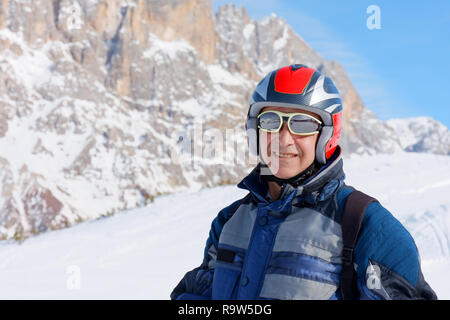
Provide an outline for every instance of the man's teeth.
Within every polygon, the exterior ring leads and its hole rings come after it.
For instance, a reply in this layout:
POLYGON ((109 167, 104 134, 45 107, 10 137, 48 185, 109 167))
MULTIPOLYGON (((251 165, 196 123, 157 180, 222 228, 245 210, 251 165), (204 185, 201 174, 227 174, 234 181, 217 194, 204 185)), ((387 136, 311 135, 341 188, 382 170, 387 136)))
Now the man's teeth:
POLYGON ((288 158, 294 157, 297 155, 293 154, 289 154, 281 153, 282 154, 275 152, 274 153, 277 157, 288 158))

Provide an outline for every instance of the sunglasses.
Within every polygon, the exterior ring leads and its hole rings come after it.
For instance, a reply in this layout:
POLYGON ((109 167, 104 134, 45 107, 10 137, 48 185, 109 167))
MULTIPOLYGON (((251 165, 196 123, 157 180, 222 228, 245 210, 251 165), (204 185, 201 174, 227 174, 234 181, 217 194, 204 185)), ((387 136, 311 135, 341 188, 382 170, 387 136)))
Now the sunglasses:
POLYGON ((315 118, 310 115, 301 113, 285 113, 278 111, 272 110, 270 111, 265 111, 258 115, 258 128, 262 130, 267 132, 274 133, 279 132, 282 126, 283 121, 287 121, 288 128, 291 133, 297 135, 301 135, 306 136, 315 134, 319 132, 323 126, 322 122, 315 118))

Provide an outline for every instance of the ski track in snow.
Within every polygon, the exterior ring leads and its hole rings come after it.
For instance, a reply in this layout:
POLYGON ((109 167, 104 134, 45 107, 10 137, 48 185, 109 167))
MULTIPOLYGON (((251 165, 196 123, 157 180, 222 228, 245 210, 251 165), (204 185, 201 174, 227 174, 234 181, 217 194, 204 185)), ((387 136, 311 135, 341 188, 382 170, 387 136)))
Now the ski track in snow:
MULTIPOLYGON (((82 223, 68 229, 50 232, 31 238, 21 244, 10 242, 0 242, 0 299, 168 299, 171 291, 185 273, 201 263, 204 247, 212 220, 223 207, 244 196, 247 192, 234 186, 224 186, 192 193, 182 193, 158 197, 147 207, 120 212, 111 217, 82 223)), ((347 183, 375 197, 402 222, 415 239, 422 261, 422 268, 425 278, 441 299, 450 299, 450 200, 450 157, 425 154, 406 153, 393 155, 355 156, 343 160, 347 183)))

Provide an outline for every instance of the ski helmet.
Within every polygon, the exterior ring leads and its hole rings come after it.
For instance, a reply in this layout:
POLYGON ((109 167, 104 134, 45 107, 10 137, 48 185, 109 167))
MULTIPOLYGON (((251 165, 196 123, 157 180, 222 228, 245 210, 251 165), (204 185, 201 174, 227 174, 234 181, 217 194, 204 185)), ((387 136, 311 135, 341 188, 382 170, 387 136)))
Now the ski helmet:
POLYGON ((315 69, 299 64, 289 65, 270 72, 260 81, 252 95, 246 121, 246 129, 248 137, 249 151, 256 156, 258 155, 258 137, 257 116, 264 107, 272 106, 277 107, 296 108, 312 112, 319 115, 324 125, 320 131, 316 146, 315 154, 317 163, 325 164, 334 152, 338 145, 341 129, 342 102, 338 91, 331 79, 315 69))

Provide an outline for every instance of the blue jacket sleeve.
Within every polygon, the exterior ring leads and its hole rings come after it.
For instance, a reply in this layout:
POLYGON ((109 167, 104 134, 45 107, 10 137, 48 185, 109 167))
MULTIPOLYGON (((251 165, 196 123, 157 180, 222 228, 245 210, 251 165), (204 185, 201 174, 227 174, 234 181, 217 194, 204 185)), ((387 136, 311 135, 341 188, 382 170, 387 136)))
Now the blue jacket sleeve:
POLYGON ((437 299, 436 295, 425 280, 421 271, 419 254, 413 238, 401 223, 386 209, 379 203, 371 203, 365 213, 354 256, 357 274, 357 284, 361 299, 437 299))
POLYGON ((186 273, 177 286, 176 286, 169 297, 173 300, 206 300, 211 299, 211 289, 213 273, 213 270, 202 265, 186 273))

